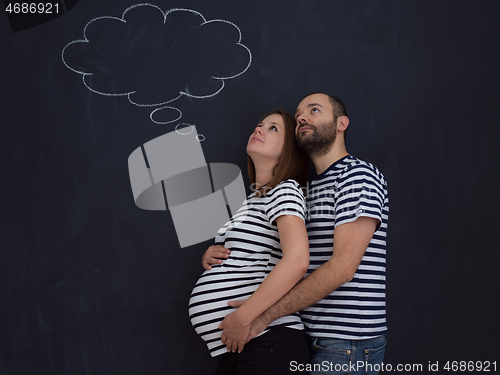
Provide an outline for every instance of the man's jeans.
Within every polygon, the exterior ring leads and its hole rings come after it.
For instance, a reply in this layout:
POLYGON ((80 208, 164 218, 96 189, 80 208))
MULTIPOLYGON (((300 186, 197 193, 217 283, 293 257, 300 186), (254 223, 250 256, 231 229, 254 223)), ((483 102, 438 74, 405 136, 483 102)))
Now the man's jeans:
POLYGON ((313 371, 309 374, 314 375, 326 374, 345 375, 376 375, 380 371, 385 351, 386 340, 384 335, 372 339, 360 340, 349 340, 322 338, 310 338, 311 362, 313 371))

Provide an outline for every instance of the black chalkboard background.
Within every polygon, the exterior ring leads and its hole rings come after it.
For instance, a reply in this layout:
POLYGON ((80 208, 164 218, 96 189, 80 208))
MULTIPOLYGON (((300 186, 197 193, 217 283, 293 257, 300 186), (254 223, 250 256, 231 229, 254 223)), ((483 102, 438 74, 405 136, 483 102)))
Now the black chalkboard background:
MULTIPOLYGON (((211 374, 216 364, 192 328, 186 311, 190 292, 201 271, 200 257, 211 241, 180 249, 169 212, 141 210, 134 205, 126 160, 132 151, 147 141, 173 130, 178 122, 194 123, 206 139, 201 143, 207 162, 235 163, 246 174, 245 142, 261 114, 279 105, 292 112, 304 94, 313 91, 328 91, 343 99, 351 116, 347 151, 378 166, 388 180, 391 206, 388 241, 387 288, 388 344, 384 364, 422 364, 425 374, 438 360, 441 374, 447 361, 500 361, 498 308, 494 307, 499 295, 499 148, 500 4, 495 1, 458 1, 196 0, 154 1, 160 9, 185 8, 197 11, 208 20, 228 20, 241 30, 242 42, 252 53, 252 62, 246 73, 227 81, 220 94, 204 99, 182 97, 174 103, 184 116, 176 123, 160 125, 150 120, 152 108, 132 105, 125 96, 103 96, 88 90, 79 75, 64 66, 61 50, 71 41, 82 39, 84 26, 94 18, 104 16, 120 17, 126 8, 138 2, 81 0, 74 8, 48 22, 13 33, 7 14, 0 15, 0 168, 1 253, 0 260, 0 375, 106 374, 211 374)), ((136 62, 148 62, 149 54, 135 56, 136 62)))

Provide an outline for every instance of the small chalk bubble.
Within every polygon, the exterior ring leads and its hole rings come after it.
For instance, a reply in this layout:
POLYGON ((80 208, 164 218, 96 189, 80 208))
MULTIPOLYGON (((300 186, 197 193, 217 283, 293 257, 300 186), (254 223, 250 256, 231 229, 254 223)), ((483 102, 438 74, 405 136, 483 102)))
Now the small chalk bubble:
POLYGON ((197 140, 201 142, 205 140, 205 136, 202 134, 198 134, 196 137, 197 140))
POLYGON ((155 123, 160 125, 167 124, 177 121, 182 117, 182 113, 179 109, 170 106, 166 106, 153 110, 150 115, 150 119, 155 123))
POLYGON ((176 126, 175 129, 176 132, 181 135, 186 135, 191 134, 194 130, 194 126, 190 124, 185 123, 181 123, 176 126))

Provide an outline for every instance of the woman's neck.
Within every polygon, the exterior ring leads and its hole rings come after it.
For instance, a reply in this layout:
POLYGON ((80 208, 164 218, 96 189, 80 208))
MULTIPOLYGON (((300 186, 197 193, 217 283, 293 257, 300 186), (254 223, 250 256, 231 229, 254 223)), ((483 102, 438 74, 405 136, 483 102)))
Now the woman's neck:
POLYGON ((276 166, 275 162, 271 163, 264 163, 254 162, 255 170, 255 186, 256 184, 255 191, 271 181, 273 177, 274 173, 274 169, 276 166))

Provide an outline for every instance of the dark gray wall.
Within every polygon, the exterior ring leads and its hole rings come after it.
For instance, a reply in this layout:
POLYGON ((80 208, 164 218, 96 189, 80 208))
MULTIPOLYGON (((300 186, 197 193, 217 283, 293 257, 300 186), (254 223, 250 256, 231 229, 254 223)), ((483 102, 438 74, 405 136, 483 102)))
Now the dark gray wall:
MULTIPOLYGON (((388 180, 391 206, 388 241, 387 285, 388 341, 385 364, 428 364, 438 361, 441 369, 447 361, 494 361, 498 359, 498 313, 493 306, 499 294, 498 232, 499 132, 499 4, 494 1, 425 1, 227 0, 155 1, 163 11, 175 7, 197 10, 208 20, 225 19, 238 26, 254 60, 246 73, 227 81, 224 89, 211 99, 179 99, 175 104, 183 113, 182 122, 193 123, 206 138, 201 144, 207 161, 235 163, 246 173, 244 146, 260 115, 279 105, 292 112, 304 93, 327 90, 343 99, 351 116, 347 151, 378 166, 388 180)), ((126 162, 131 152, 145 142, 173 130, 176 123, 158 126, 149 119, 152 108, 135 106, 122 96, 103 96, 88 91, 80 76, 66 67, 60 56, 67 43, 83 38, 83 29, 89 20, 102 16, 120 17, 124 9, 138 2, 82 0, 65 14, 49 22, 13 33, 6 14, 0 16, 0 143, 0 239, 0 375, 85 374, 211 374, 215 363, 190 325, 186 309, 191 289, 202 271, 200 257, 211 241, 180 249, 169 212, 141 210, 134 205, 126 162)))

